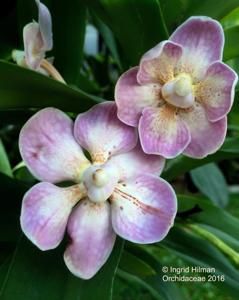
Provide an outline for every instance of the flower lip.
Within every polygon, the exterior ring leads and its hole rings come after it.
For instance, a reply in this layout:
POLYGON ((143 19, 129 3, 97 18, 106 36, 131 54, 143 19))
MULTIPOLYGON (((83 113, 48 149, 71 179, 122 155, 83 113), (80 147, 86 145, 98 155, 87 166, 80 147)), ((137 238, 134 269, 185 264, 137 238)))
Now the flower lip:
POLYGON ((100 169, 95 170, 93 174, 92 175, 92 182, 95 186, 99 187, 103 187, 104 185, 108 183, 109 179, 108 173, 103 169, 99 168, 100 169))
POLYGON ((172 80, 164 84, 162 88, 162 95, 165 101, 166 101, 170 104, 176 107, 183 108, 187 108, 191 107, 194 103, 194 98, 192 81, 191 77, 187 74, 182 73, 172 80))

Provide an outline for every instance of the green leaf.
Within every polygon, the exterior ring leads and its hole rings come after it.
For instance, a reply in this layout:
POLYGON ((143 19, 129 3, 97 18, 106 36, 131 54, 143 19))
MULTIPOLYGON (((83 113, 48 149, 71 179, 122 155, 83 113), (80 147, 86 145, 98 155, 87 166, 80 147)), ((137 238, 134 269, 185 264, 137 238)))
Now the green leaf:
POLYGON ((36 72, 16 66, 16 65, 7 63, 0 61, 0 96, 1 100, 0 105, 0 110, 7 110, 12 109, 17 110, 35 108, 42 108, 48 106, 53 106, 68 111, 79 112, 83 112, 102 100, 102 99, 90 95, 80 90, 77 90, 47 77, 36 72))
POLYGON ((51 11, 53 22, 53 38, 54 42, 53 49, 52 53, 54 57, 54 64, 68 84, 73 84, 77 85, 79 80, 80 70, 82 63, 85 32, 86 22, 86 8, 82 1, 74 0, 69 1, 65 0, 52 0, 49 7, 51 11))
POLYGON ((0 172, 11 177, 13 176, 9 160, 8 161, 8 157, 3 144, 0 138, 0 172))
POLYGON ((219 20, 225 16, 235 8, 239 5, 239 0, 230 0, 226 1, 222 0, 204 0, 200 1, 196 0, 161 0, 163 14, 170 32, 171 34, 175 28, 188 18, 192 16, 208 16, 219 20))
POLYGON ((127 251, 124 251, 121 258, 119 266, 120 269, 134 275, 141 277, 153 275, 157 274, 156 273, 154 269, 144 261, 142 257, 138 257, 131 253, 127 251))
POLYGON ((184 3, 188 3, 188 5, 187 10, 185 14, 186 16, 195 15, 202 15, 209 16, 216 19, 220 19, 222 18, 232 10, 236 7, 239 6, 239 1, 237 0, 230 0, 226 1, 222 0, 209 0, 211 1, 205 0, 200 1, 195 0, 191 0, 189 1, 184 1, 184 3))
POLYGON ((166 39, 168 35, 167 29, 162 15, 161 4, 159 0, 150 0, 152 1, 144 0, 99 0, 84 0, 86 4, 112 31, 117 38, 124 52, 124 54, 133 65, 138 64, 140 58, 144 53, 162 40, 166 39))
MULTIPOLYGON (((128 243, 126 246, 126 250, 132 255, 138 259, 139 259, 149 266, 154 270, 155 274, 150 275, 150 274, 142 276, 133 270, 136 268, 131 268, 126 266, 124 269, 127 273, 120 274, 121 277, 126 275, 126 279, 137 282, 145 288, 157 299, 174 300, 174 299, 181 300, 185 299, 183 293, 177 284, 172 282, 166 282, 162 280, 163 275, 161 263, 156 259, 155 255, 146 250, 147 248, 143 246, 140 246, 128 243)), ((135 259, 134 263, 137 265, 137 261, 135 259)))
POLYGON ((125 280, 130 283, 134 284, 135 283, 140 285, 146 289, 148 290, 154 299, 161 300, 165 300, 155 287, 148 283, 143 279, 135 275, 133 275, 130 273, 120 270, 118 270, 117 275, 124 280, 125 280))
POLYGON ((5 197, 1 197, 0 206, 0 241, 9 242, 14 242, 18 239, 20 228, 19 229, 20 221, 19 223, 20 210, 21 202, 24 194, 30 187, 30 185, 18 180, 12 178, 0 172, 1 193, 5 197))
POLYGON ((239 46, 235 45, 235 41, 239 39, 239 26, 235 26, 227 29, 223 32, 225 32, 225 45, 224 49, 223 60, 226 61, 228 60, 239 56, 239 46))
POLYGON ((104 23, 96 16, 94 16, 95 25, 96 25, 99 31, 103 38, 106 45, 110 51, 112 55, 120 70, 122 71, 122 66, 118 49, 116 41, 114 36, 108 26, 104 23))
POLYGON ((186 215, 186 211, 190 210, 196 206, 200 209, 198 211, 188 215, 188 217, 195 222, 213 227, 229 235, 239 241, 239 230, 238 232, 239 224, 239 220, 226 211, 214 205, 206 200, 201 198, 182 195, 177 195, 179 208, 178 206, 179 215, 184 217, 186 215))
POLYGON ((98 274, 90 280, 82 280, 72 275, 64 264, 62 254, 62 249, 45 252, 39 250, 23 237, 18 245, 12 258, 11 262, 0 290, 0 296, 1 300, 24 300, 28 299, 35 300, 42 300, 49 299, 54 300, 85 299, 89 300, 96 299, 100 296, 100 299, 108 300, 112 299, 112 288, 113 282, 123 245, 123 240, 118 240, 110 257, 98 274))
POLYGON ((238 158, 239 156, 239 137, 234 137, 236 138, 227 138, 224 143, 220 150, 218 150, 215 154, 209 155, 206 158, 202 159, 195 159, 187 157, 182 155, 176 158, 177 159, 170 160, 166 166, 165 170, 161 176, 167 180, 171 180, 182 174, 198 167, 209 163, 215 161, 220 161, 224 159, 238 158))
MULTIPOLYGON (((221 274, 225 275, 225 281, 214 282, 218 287, 227 292, 237 299, 238 294, 239 290, 238 284, 239 276, 239 272, 234 268, 220 251, 213 246, 206 240, 180 228, 174 227, 166 238, 159 244, 170 250, 170 249, 177 255, 184 260, 190 265, 194 267, 198 265, 204 267, 215 268, 215 273, 212 274, 221 274)), ((207 274, 202 273, 207 277, 207 274)))
POLYGON ((239 24, 239 7, 236 7, 235 9, 230 12, 230 13, 223 17, 220 21, 224 29, 227 29, 231 27, 238 26, 239 24))
POLYGON ((227 205, 229 198, 229 194, 228 190, 227 183, 223 174, 216 164, 212 163, 210 163, 195 169, 190 172, 191 177, 194 183, 199 190, 217 205, 223 207, 227 205))

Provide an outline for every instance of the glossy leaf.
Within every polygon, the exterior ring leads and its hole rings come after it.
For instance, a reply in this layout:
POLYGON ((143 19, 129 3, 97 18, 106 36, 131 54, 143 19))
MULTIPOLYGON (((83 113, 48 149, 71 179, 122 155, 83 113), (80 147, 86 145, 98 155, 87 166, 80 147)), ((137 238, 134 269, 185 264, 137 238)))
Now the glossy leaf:
POLYGON ((49 299, 54 300, 85 299, 89 300, 93 299, 97 299, 100 294, 101 299, 108 300, 112 299, 112 285, 122 249, 123 244, 123 240, 118 240, 112 253, 109 259, 102 269, 93 279, 86 281, 80 279, 72 275, 68 270, 64 264, 62 256, 62 249, 45 252, 40 251, 24 238, 22 238, 16 249, 2 285, 0 289, 0 298, 3 300, 23 300, 21 299, 42 300, 49 299))
POLYGON ((147 290, 151 295, 154 298, 152 299, 161 300, 165 300, 162 295, 158 292, 156 288, 149 284, 143 279, 135 275, 133 275, 130 273, 120 270, 118 270, 117 275, 121 278, 126 281, 127 281, 130 285, 131 283, 133 288, 133 284, 137 284, 141 286, 147 290))
POLYGON ((220 19, 222 18, 232 10, 239 5, 239 1, 237 0, 230 0, 226 1, 222 0, 210 0, 212 1, 204 0, 199 2, 196 0, 190 0, 188 3, 188 7, 186 12, 185 14, 186 16, 191 15, 204 15, 209 16, 213 18, 220 19))
MULTIPOLYGON (((119 276, 133 283, 137 283, 141 285, 150 292, 152 296, 156 299, 165 300, 181 300, 185 299, 183 292, 176 283, 162 281, 163 272, 162 274, 162 266, 158 260, 148 251, 146 250, 146 246, 139 247, 139 246, 127 243, 126 246, 126 250, 132 255, 134 263, 134 268, 130 267, 130 264, 124 264, 123 271, 118 272, 119 276), (135 266, 139 267, 141 265, 138 260, 142 261, 146 264, 153 270, 155 274, 140 274, 135 266)), ((119 265, 122 266, 122 264, 119 265)))
POLYGON ((225 30, 226 29, 227 29, 231 27, 238 26, 239 24, 239 7, 236 7, 234 10, 230 11, 230 13, 223 17, 220 21, 221 23, 225 30))
POLYGON ((145 276, 156 275, 156 271, 149 265, 143 260, 143 257, 138 257, 131 253, 127 251, 124 251, 121 258, 119 265, 119 268, 122 270, 132 274, 136 276, 140 276, 141 277, 145 276))
POLYGON ((211 17, 219 20, 225 16, 235 8, 239 5, 239 0, 230 0, 226 1, 222 0, 209 0, 211 1, 205 0, 200 1, 194 0, 188 0, 190 1, 184 0, 180 1, 176 0, 161 0, 162 11, 168 27, 170 32, 171 32, 181 23, 189 17, 195 15, 203 15, 211 17))
POLYGON ((21 204, 22 199, 24 194, 30 187, 30 185, 23 182, 10 177, 0 172, 1 191, 0 212, 0 242, 16 242, 18 238, 20 230, 20 224, 19 220, 21 204))
POLYGON ((239 241, 239 234, 238 230, 239 226, 239 220, 226 211, 214 205, 206 200, 201 198, 182 195, 177 195, 179 208, 178 209, 179 214, 178 215, 184 218, 189 218, 195 222, 213 227, 229 235, 239 241))
POLYGON ((0 96, 1 100, 0 105, 0 110, 5 110, 12 109, 17 110, 35 108, 42 108, 48 106, 53 106, 67 111, 82 112, 88 109, 93 105, 101 101, 99 98, 90 95, 80 90, 73 89, 68 86, 58 82, 45 76, 33 71, 19 67, 13 64, 6 63, 0 61, 0 96))
POLYGON ((9 160, 8 161, 8 157, 3 144, 0 138, 0 172, 11 177, 12 177, 12 172, 9 160))
POLYGON ((120 70, 122 71, 122 66, 121 62, 117 45, 115 38, 108 26, 104 23, 96 16, 94 16, 95 25, 96 25, 99 31, 103 38, 106 45, 110 51, 120 70))
POLYGON ((229 199, 229 195, 227 185, 227 183, 224 176, 222 172, 217 166, 216 164, 212 163, 210 163, 195 169, 190 172, 191 177, 193 181, 197 188, 213 202, 217 205, 223 207, 227 205, 229 199))
POLYGON ((214 154, 210 155, 203 159, 198 160, 187 157, 182 155, 180 156, 175 159, 169 161, 164 172, 163 171, 162 177, 166 179, 167 180, 171 180, 174 178, 200 166, 207 164, 211 162, 218 161, 225 159, 238 158, 239 156, 239 140, 236 136, 235 138, 227 138, 224 143, 220 150, 219 150, 214 154))
POLYGON ((221 281, 214 283, 222 289, 220 290, 226 291, 236 298, 238 294, 239 290, 238 284, 239 276, 239 272, 232 266, 224 255, 207 241, 183 229, 174 227, 164 241, 160 244, 171 250, 185 261, 190 265, 195 266, 199 265, 204 267, 215 268, 215 272, 212 274, 221 274, 225 276, 225 281, 221 282, 221 281))
POLYGON ((141 1, 133 0, 114 0, 110 1, 106 0, 84 0, 88 7, 110 28, 119 41, 124 53, 124 54, 131 64, 138 64, 141 56, 148 50, 164 39, 167 38, 168 34, 161 8, 161 4, 159 0, 139 0, 141 1))
POLYGON ((69 1, 65 0, 57 1, 59 0, 52 0, 51 6, 50 6, 52 14, 53 22, 53 32, 54 44, 52 53, 54 57, 54 64, 68 84, 73 84, 77 85, 79 78, 83 55, 83 50, 85 33, 86 21, 86 8, 82 1, 74 0, 69 1))
POLYGON ((239 56, 239 46, 235 44, 235 40, 236 42, 239 38, 239 26, 234 26, 236 27, 231 27, 225 30, 225 43, 223 59, 226 61, 228 60, 239 56))

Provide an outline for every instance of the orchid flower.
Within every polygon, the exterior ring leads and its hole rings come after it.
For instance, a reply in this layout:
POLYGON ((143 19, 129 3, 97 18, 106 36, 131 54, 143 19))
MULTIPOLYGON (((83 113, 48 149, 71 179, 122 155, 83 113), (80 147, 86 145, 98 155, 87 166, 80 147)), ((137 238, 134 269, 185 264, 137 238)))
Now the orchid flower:
POLYGON ((145 153, 162 155, 167 158, 172 158, 182 153, 190 157, 201 158, 218 150, 224 141, 227 128, 227 115, 231 108, 234 97, 234 89, 237 82, 237 75, 232 69, 222 62, 222 55, 224 43, 224 34, 220 23, 208 17, 191 17, 176 30, 167 41, 163 41, 147 52, 142 57, 139 66, 130 69, 121 76, 117 83, 115 91, 115 97, 118 109, 118 117, 124 123, 134 127, 138 127, 141 145, 145 153))
POLYGON ((38 23, 34 21, 26 25, 23 30, 24 51, 14 50, 12 54, 13 59, 18 65, 37 71, 46 75, 49 75, 56 79, 65 82, 58 72, 52 65, 49 59, 45 59, 46 52, 52 50, 53 45, 52 32, 52 22, 50 13, 47 7, 38 0, 36 2, 38 9, 38 23))
POLYGON ((77 276, 86 279, 91 278, 104 264, 111 253, 117 234, 127 240, 141 244, 158 242, 164 238, 173 224, 177 207, 176 196, 171 186, 164 180, 158 177, 164 166, 164 159, 157 155, 146 155, 137 144, 137 134, 135 129, 120 122, 117 117, 117 110, 114 102, 105 102, 95 106, 89 111, 78 116, 74 125, 71 119, 58 109, 48 108, 41 110, 30 119, 21 130, 19 142, 20 151, 23 159, 29 169, 35 177, 42 181, 31 188, 24 196, 21 213, 21 227, 28 238, 43 251, 56 248, 63 238, 66 228, 71 241, 66 250, 64 256, 65 263, 71 272, 77 276), (73 183, 66 187, 59 187, 53 184, 65 181, 73 183), (82 148, 89 153, 91 160, 86 157, 82 148))

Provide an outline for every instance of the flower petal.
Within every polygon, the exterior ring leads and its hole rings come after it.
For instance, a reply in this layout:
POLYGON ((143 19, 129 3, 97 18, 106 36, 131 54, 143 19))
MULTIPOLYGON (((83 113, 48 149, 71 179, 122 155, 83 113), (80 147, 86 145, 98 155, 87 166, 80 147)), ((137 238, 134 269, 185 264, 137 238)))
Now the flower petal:
POLYGON ((198 103, 193 108, 182 115, 183 118, 188 125, 190 131, 191 137, 191 141, 187 148, 185 149, 183 153, 188 156, 196 158, 202 158, 217 151, 223 143, 226 135, 227 127, 227 121, 226 117, 225 117, 218 121, 213 123, 207 120, 205 109, 198 103))
POLYGON ((119 179, 118 170, 116 166, 115 165, 106 163, 107 164, 101 165, 95 165, 91 166, 84 172, 83 177, 83 182, 86 188, 88 197, 94 202, 102 202, 108 199, 113 192, 117 183, 119 179), (97 183, 96 176, 98 171, 100 171, 102 176, 102 172, 103 174, 103 183, 101 179, 98 185, 97 183))
POLYGON ((53 46, 52 31, 52 22, 50 13, 47 7, 38 0, 36 0, 36 1, 38 8, 39 15, 38 17, 39 27, 41 34, 42 39, 44 44, 44 50, 47 51, 51 50, 53 46))
POLYGON ((137 81, 137 75, 139 68, 135 67, 122 74, 117 83, 115 89, 115 99, 118 110, 117 113, 119 119, 123 122, 131 126, 137 126, 143 109, 146 107, 156 106, 159 102, 159 96, 160 85, 150 84, 144 85, 140 85, 137 81))
POLYGON ((84 200, 74 209, 69 221, 67 229, 71 239, 71 243, 67 248, 64 255, 64 259, 67 266, 74 275, 84 279, 89 279, 94 276, 105 263, 110 255, 113 248, 116 236, 112 228, 111 219, 110 206, 108 202, 105 202, 98 204, 93 203, 88 200, 84 200))
POLYGON ((118 120, 116 112, 117 110, 116 106, 114 102, 105 102, 96 105, 88 111, 78 116, 75 123, 74 132, 75 137, 79 144, 89 152, 94 163, 104 163, 112 155, 126 152, 134 148, 137 142, 137 134, 134 128, 129 127, 118 120))
POLYGON ((157 83, 163 84, 169 81, 174 78, 174 74, 175 68, 180 59, 182 55, 182 48, 181 46, 170 41, 163 41, 147 52, 142 56, 140 63, 140 68, 137 77, 137 79, 140 84, 157 83))
POLYGON ((112 197, 112 221, 115 232, 122 237, 130 241, 144 244, 157 242, 163 239, 167 234, 170 228, 173 224, 177 208, 177 203, 176 196, 171 186, 167 182, 162 179, 152 175, 142 175, 118 185, 112 197))
POLYGON ((21 131, 19 141, 19 146, 21 155, 27 166, 34 175, 34 176, 43 181, 56 182, 67 180, 79 181, 82 172, 89 164, 88 160, 85 157, 80 146, 75 142, 73 135, 73 123, 70 118, 58 109, 50 108, 46 108, 35 114, 24 126, 21 131))
POLYGON ((78 184, 69 188, 60 188, 50 183, 42 182, 32 187, 25 195, 23 199, 20 221, 22 229, 25 234, 36 246, 42 250, 48 250, 57 247, 63 238, 69 216, 72 208, 77 201, 82 197, 84 190, 82 190, 78 184))
POLYGON ((214 122, 224 117, 230 111, 234 98, 235 90, 235 86, 237 82, 238 78, 236 73, 232 69, 226 65, 220 62, 214 62, 208 69, 205 78, 197 85, 195 89, 196 93, 196 97, 202 104, 205 107, 207 116, 209 120, 214 122))
POLYGON ((120 180, 125 180, 134 177, 139 174, 146 174, 146 173, 154 175, 160 175, 164 167, 165 163, 165 159, 158 155, 148 155, 144 153, 139 142, 138 145, 132 150, 126 153, 118 155, 111 157, 107 164, 110 165, 117 166, 120 176, 120 180))
POLYGON ((205 73, 205 68, 210 64, 215 61, 222 59, 222 54, 224 43, 224 37, 223 30, 219 22, 208 17, 201 16, 203 17, 192 17, 190 18, 180 26, 177 29, 170 38, 170 40, 183 46, 183 56, 181 62, 182 71, 191 72, 193 73, 195 78, 202 77, 205 73))
POLYGON ((45 55, 44 48, 43 50, 44 44, 44 42, 41 35, 40 31, 39 24, 34 22, 28 24, 24 27, 23 32, 24 48, 26 64, 28 65, 28 67, 35 70, 39 68, 41 62, 45 55))
POLYGON ((188 127, 182 119, 177 114, 175 109, 167 105, 165 105, 159 108, 148 108, 144 110, 139 125, 139 134, 142 147, 145 153, 152 154, 156 154, 161 155, 166 158, 172 158, 178 155, 186 148, 190 141, 190 135, 188 127))

